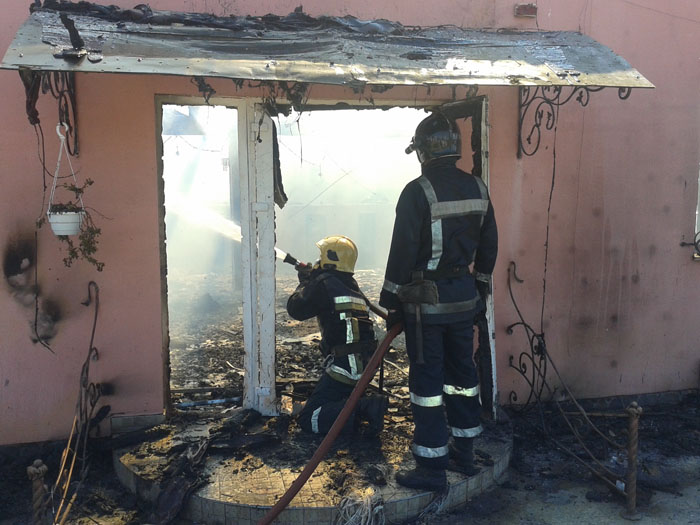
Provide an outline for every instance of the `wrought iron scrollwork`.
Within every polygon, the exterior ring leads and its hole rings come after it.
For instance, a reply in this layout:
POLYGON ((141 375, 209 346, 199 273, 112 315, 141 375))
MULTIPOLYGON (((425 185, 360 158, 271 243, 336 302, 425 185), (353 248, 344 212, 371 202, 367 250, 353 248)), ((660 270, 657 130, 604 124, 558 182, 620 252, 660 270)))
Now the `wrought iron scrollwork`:
POLYGON ((507 333, 512 334, 515 327, 523 327, 527 336, 529 349, 520 353, 516 367, 514 355, 509 357, 509 366, 517 371, 525 380, 530 388, 528 399, 521 405, 516 405, 518 397, 514 390, 510 392, 509 399, 511 403, 510 409, 517 414, 523 414, 529 409, 534 407, 539 418, 539 431, 557 448, 590 470, 613 490, 622 495, 628 495, 620 485, 622 481, 621 476, 602 463, 586 441, 594 440, 607 451, 611 447, 615 450, 624 450, 624 445, 617 442, 593 423, 564 380, 547 350, 545 340, 542 319, 540 325, 540 333, 536 332, 525 320, 515 300, 512 289, 512 279, 519 283, 524 281, 517 276, 515 262, 511 261, 508 270, 508 290, 519 320, 507 327, 507 333), (553 431, 553 424, 557 415, 556 424, 563 422, 570 431, 576 443, 586 453, 571 448, 567 441, 556 436, 553 431), (555 375, 554 381, 558 381, 560 387, 553 387, 547 380, 547 370, 550 365, 555 375), (561 387, 564 398, 558 401, 554 394, 561 387))
POLYGON ((41 89, 43 94, 50 93, 58 103, 58 118, 60 123, 64 123, 67 127, 66 138, 66 144, 70 155, 75 156, 79 155, 79 148, 77 124, 77 108, 76 99, 75 76, 74 72, 58 71, 42 73, 41 89))
MULTIPOLYGON (((543 130, 551 131, 555 127, 558 117, 559 108, 571 100, 575 100, 583 107, 587 106, 590 100, 590 94, 601 91, 604 87, 586 86, 573 86, 569 88, 565 86, 520 86, 519 91, 518 157, 534 155, 538 150, 541 142, 543 130), (570 89, 569 93, 564 93, 564 88, 570 89)), ((626 100, 631 95, 631 88, 623 87, 618 89, 618 97, 622 100, 626 100)))
POLYGON ((52 72, 42 72, 20 68, 19 74, 25 88, 26 102, 26 112, 31 126, 40 126, 39 112, 36 108, 40 89, 43 94, 50 93, 58 103, 58 122, 67 125, 66 142, 69 154, 76 157, 79 152, 77 122, 75 76, 73 72, 56 71, 52 72))
MULTIPOLYGON (((511 355, 509 359, 509 367, 513 368, 525 379, 530 389, 527 400, 515 410, 522 411, 527 410, 533 401, 539 403, 543 401, 542 397, 545 390, 549 398, 554 393, 554 389, 547 383, 547 353, 544 333, 537 333, 524 319, 518 307, 513 294, 512 285, 512 279, 519 283, 525 282, 517 276, 515 262, 511 261, 508 270, 508 289, 512 301, 520 320, 508 326, 506 330, 509 335, 513 335, 515 327, 522 327, 525 331, 528 341, 528 349, 520 353, 515 365, 515 356, 511 355)), ((518 397, 515 391, 511 391, 509 395, 509 401, 515 407, 518 401, 518 397)))

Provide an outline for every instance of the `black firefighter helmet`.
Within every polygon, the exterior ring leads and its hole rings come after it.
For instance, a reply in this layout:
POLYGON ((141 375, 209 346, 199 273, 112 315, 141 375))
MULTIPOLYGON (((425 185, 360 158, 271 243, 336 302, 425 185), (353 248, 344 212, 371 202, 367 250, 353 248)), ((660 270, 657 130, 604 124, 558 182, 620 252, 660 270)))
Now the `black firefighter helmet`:
POLYGON ((459 131, 455 123, 442 113, 435 112, 420 122, 417 127, 411 142, 405 151, 408 155, 415 150, 421 164, 425 164, 435 159, 445 157, 461 157, 461 141, 459 131))

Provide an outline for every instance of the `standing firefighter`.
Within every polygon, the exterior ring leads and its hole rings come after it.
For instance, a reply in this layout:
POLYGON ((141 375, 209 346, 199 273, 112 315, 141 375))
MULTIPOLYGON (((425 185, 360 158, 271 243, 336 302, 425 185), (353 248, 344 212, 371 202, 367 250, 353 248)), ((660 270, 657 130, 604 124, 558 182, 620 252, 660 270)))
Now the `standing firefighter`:
POLYGON ((380 304, 389 310, 388 327, 403 320, 410 363, 409 388, 415 428, 412 449, 417 465, 415 469, 397 473, 396 480, 404 486, 429 490, 443 490, 447 485, 445 469, 449 466, 466 473, 473 473, 473 438, 481 433, 479 387, 473 355, 473 321, 476 313, 484 307, 497 254, 497 231, 493 208, 485 185, 481 179, 457 168, 456 162, 460 156, 460 135, 456 124, 443 114, 433 113, 419 124, 406 153, 416 151, 423 174, 406 185, 398 200, 394 227, 380 304))
MULTIPOLYGON (((342 409, 377 345, 368 303, 353 276, 354 268, 358 253, 353 241, 343 236, 331 236, 321 240, 316 244, 320 251, 320 260, 313 266, 298 267, 299 285, 287 302, 288 313, 295 319, 304 320, 317 317, 321 332, 321 350, 325 358, 325 372, 299 415, 299 423, 304 431, 323 434, 328 432, 342 409)), ((362 421, 367 421, 367 434, 376 435, 381 431, 388 402, 386 396, 362 397, 353 415, 349 419, 343 432, 351 432, 359 428, 362 421)))

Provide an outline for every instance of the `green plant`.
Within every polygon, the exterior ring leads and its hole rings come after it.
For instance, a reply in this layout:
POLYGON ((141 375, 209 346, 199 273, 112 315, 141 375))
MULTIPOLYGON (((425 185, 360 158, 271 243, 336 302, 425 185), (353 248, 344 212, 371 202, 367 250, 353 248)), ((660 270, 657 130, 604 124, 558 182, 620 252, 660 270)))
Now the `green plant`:
MULTIPOLYGON (((66 235, 57 235, 58 239, 66 244, 67 256, 63 258, 63 262, 66 267, 70 267, 75 260, 82 259, 93 265, 99 271, 103 270, 104 264, 95 257, 98 247, 99 237, 102 231, 95 224, 89 209, 85 208, 82 202, 82 197, 87 187, 91 186, 95 182, 89 178, 81 185, 64 183, 57 186, 72 195, 70 199, 55 203, 50 203, 47 215, 74 212, 81 212, 82 216, 79 233, 77 235, 77 240, 73 237, 66 235)), ((38 224, 38 228, 42 225, 46 218, 42 217, 38 224)))
POLYGON ((95 226, 92 217, 88 211, 84 209, 84 214, 79 233, 77 237, 77 245, 70 236, 56 236, 59 240, 66 243, 68 255, 62 259, 65 266, 70 267, 75 260, 82 259, 95 266, 98 272, 104 269, 104 264, 96 259, 95 254, 97 250, 101 229, 95 226))
POLYGON ((62 213, 79 212, 83 210, 75 204, 68 202, 70 203, 57 203, 52 205, 49 213, 62 213))

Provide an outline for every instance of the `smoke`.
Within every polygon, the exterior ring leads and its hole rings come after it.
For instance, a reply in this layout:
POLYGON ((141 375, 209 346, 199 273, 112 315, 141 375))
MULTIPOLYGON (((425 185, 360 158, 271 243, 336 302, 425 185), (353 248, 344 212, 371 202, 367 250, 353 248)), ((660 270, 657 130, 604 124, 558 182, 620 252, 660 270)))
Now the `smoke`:
MULTIPOLYGON (((351 237, 359 247, 358 269, 375 269, 384 267, 392 232, 395 203, 403 186, 420 173, 415 157, 405 155, 404 151, 418 122, 426 115, 421 110, 396 108, 389 110, 341 110, 308 112, 278 118, 280 157, 285 187, 290 200, 283 210, 276 209, 277 257, 281 259, 289 250, 302 260, 311 261, 317 258, 316 241, 329 235, 342 234, 351 237)), ((237 169, 238 155, 236 109, 204 106, 196 107, 165 105, 163 111, 164 170, 166 217, 168 271, 200 275, 233 271, 240 248, 235 246, 241 240, 237 169)))
POLYGON ((358 245, 359 254, 356 269, 383 269, 386 263, 393 225, 396 201, 405 184, 420 175, 420 167, 414 155, 406 155, 404 151, 416 126, 427 115, 421 110, 403 108, 318 111, 279 117, 280 157, 285 188, 289 200, 284 209, 277 211, 276 233, 279 246, 288 249, 300 260, 313 261, 319 256, 315 244, 319 239, 331 235, 347 235, 358 245))
POLYGON ((205 274, 230 272, 233 264, 234 245, 240 245, 241 235, 240 228, 233 219, 235 211, 231 205, 230 166, 236 167, 238 150, 236 134, 237 114, 235 109, 205 106, 197 107, 167 105, 163 107, 163 153, 166 218, 166 247, 169 272, 180 272, 186 274, 205 274))
MULTIPOLYGON (((329 235, 347 235, 358 245, 359 255, 356 269, 382 270, 386 262, 393 227, 395 203, 405 184, 420 175, 420 167, 414 155, 403 153, 416 126, 426 115, 423 110, 396 108, 388 109, 315 111, 276 117, 281 167, 284 186, 289 199, 284 209, 275 208, 276 257, 283 259, 287 250, 301 261, 311 262, 318 258, 317 241, 329 235)), ((232 280, 232 287, 240 286, 240 244, 241 238, 239 202, 237 115, 236 109, 222 107, 165 105, 163 109, 163 153, 166 218, 166 244, 170 292, 176 292, 170 277, 186 276, 229 275, 232 280)), ((277 265, 277 272, 291 274, 294 268, 287 265, 277 265)))

